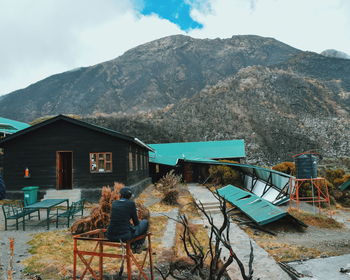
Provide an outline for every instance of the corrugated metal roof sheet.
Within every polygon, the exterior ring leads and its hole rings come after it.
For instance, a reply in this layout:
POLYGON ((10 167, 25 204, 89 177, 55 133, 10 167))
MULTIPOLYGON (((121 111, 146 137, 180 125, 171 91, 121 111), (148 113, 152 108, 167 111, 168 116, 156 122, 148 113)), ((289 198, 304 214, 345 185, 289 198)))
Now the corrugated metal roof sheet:
POLYGON ((339 189, 343 191, 350 187, 350 180, 347 181, 343 183, 343 184, 339 186, 339 189))
POLYGON ((263 225, 270 223, 288 215, 288 213, 275 206, 269 202, 259 197, 254 194, 250 193, 232 185, 228 185, 218 190, 218 194, 231 203, 237 207, 248 216, 258 224, 263 225))
POLYGON ((204 164, 217 165, 221 165, 234 166, 239 168, 243 172, 245 176, 244 185, 246 189, 276 205, 278 205, 287 202, 289 199, 289 181, 292 176, 275 170, 252 165, 232 163, 225 162, 221 161, 211 160, 194 160, 184 159, 184 161, 188 162, 204 164))
POLYGON ((149 152, 150 158, 150 162, 160 164, 175 166, 179 159, 204 160, 208 159, 233 158, 240 158, 245 157, 245 147, 244 140, 227 140, 223 141, 215 141, 193 142, 172 143, 154 144, 149 144, 156 152, 149 152))
POLYGON ((15 133, 20 130, 24 129, 30 126, 30 125, 26 123, 13 120, 1 117, 0 118, 0 132, 2 133, 11 134, 15 133))

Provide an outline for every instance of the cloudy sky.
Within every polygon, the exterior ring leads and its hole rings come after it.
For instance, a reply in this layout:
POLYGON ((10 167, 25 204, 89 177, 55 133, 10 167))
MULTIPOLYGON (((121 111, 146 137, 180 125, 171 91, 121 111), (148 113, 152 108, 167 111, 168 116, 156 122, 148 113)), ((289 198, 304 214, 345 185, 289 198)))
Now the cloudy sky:
POLYGON ((0 95, 22 88, 51 75, 79 67, 92 65, 115 58, 127 50, 140 44, 169 35, 184 34, 197 38, 226 38, 239 34, 253 34, 275 38, 299 49, 320 52, 326 49, 336 49, 350 54, 350 1, 346 0, 0 0, 0 95))

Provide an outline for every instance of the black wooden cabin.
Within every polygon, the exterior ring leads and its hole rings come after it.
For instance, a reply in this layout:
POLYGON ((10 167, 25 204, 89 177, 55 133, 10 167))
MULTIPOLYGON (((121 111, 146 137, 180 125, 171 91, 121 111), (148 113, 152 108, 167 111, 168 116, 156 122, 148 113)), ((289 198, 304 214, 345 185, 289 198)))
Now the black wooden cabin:
POLYGON ((60 115, 20 131, 0 141, 0 147, 4 149, 3 175, 7 188, 8 198, 22 195, 21 189, 25 186, 40 186, 40 191, 44 192, 49 189, 63 190, 68 189, 81 189, 84 197, 97 196, 96 192, 100 192, 102 186, 113 186, 114 182, 120 182, 130 186, 142 186, 149 182, 148 151, 152 149, 136 138, 65 116, 60 115))

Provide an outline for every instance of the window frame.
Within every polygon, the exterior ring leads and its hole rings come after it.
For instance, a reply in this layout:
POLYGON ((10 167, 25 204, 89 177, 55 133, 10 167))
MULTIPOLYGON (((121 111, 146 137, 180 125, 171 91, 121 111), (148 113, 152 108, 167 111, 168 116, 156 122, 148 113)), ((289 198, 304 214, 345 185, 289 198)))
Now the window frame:
POLYGON ((112 173, 113 171, 113 159, 112 152, 90 152, 89 155, 90 166, 89 167, 90 173, 94 173, 92 174, 99 173, 112 173), (103 171, 99 171, 102 170, 102 169, 99 165, 100 159, 100 155, 103 155, 103 167, 103 171), (92 166, 94 162, 92 161, 93 157, 94 154, 95 156, 96 170, 92 170, 92 166), (107 170, 107 164, 110 164, 110 169, 107 170), (109 160, 107 160, 107 155, 111 156, 109 160))
POLYGON ((138 157, 138 151, 137 148, 134 154, 134 160, 135 166, 134 164, 135 168, 134 170, 137 171, 139 170, 138 157))
POLYGON ((129 172, 135 171, 134 170, 135 165, 134 167, 133 154, 132 148, 131 146, 129 147, 128 158, 129 172))

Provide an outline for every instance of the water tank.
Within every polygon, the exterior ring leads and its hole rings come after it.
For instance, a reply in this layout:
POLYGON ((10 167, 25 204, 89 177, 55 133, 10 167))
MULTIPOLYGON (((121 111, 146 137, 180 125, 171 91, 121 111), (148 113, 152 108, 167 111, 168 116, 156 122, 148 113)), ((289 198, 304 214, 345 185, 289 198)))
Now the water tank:
POLYGON ((296 172, 296 177, 299 179, 304 179, 317 178, 317 158, 315 155, 311 154, 304 154, 295 158, 296 172))

